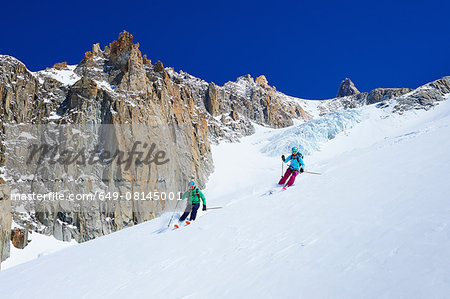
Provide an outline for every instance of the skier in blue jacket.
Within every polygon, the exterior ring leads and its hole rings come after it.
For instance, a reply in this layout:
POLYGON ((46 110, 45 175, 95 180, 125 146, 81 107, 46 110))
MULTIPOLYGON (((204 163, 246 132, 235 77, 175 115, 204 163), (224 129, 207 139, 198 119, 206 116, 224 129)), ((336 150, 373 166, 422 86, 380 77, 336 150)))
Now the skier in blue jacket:
POLYGON ((293 147, 292 150, 292 154, 286 158, 283 154, 282 156, 282 160, 284 163, 291 162, 289 167, 286 171, 284 175, 279 182, 280 186, 285 184, 287 179, 290 177, 290 178, 287 184, 288 188, 294 184, 295 179, 299 172, 303 173, 305 166, 304 162, 303 161, 303 156, 299 151, 298 147, 293 147))

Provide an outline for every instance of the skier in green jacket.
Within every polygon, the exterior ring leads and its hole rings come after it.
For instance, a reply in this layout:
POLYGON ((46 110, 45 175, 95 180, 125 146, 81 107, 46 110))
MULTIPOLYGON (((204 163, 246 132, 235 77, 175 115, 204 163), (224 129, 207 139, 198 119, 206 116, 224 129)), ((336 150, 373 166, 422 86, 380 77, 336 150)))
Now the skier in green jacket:
POLYGON ((188 185, 189 186, 189 190, 183 194, 182 199, 181 197, 182 200, 188 198, 186 209, 182 215, 179 220, 180 222, 186 220, 187 216, 191 213, 190 220, 192 221, 196 219, 197 211, 199 209, 200 203, 200 198, 203 204, 202 210, 206 212, 206 200, 203 194, 198 188, 192 180, 188 185))

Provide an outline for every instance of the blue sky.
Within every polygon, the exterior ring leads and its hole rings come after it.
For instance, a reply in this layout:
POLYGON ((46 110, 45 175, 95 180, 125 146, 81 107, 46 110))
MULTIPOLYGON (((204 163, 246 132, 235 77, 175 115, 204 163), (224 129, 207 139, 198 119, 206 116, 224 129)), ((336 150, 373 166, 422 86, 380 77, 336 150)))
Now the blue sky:
POLYGON ((24 62, 30 70, 36 71, 62 61, 74 64, 79 62, 94 43, 100 42, 102 48, 118 37, 119 32, 126 30, 132 33, 142 52, 154 62, 161 60, 164 64, 190 73, 207 81, 212 81, 220 85, 248 73, 255 77, 264 73, 271 84, 284 93, 299 97, 317 99, 335 97, 339 83, 346 77, 351 78, 362 92, 379 87, 415 87, 450 74, 450 4, 446 1, 383 1, 234 1, 110 1, 106 2, 86 1, 2 1, 0 53, 14 56, 24 62))

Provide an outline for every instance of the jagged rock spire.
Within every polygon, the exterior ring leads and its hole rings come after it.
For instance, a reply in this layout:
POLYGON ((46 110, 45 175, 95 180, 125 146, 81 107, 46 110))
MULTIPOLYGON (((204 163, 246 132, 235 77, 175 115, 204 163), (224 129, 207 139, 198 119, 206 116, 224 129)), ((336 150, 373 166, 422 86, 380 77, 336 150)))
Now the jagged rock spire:
POLYGON ((256 78, 255 83, 256 81, 256 84, 264 86, 268 85, 268 81, 264 75, 260 75, 260 76, 256 78))
POLYGON ((357 89, 354 84, 349 78, 345 78, 341 83, 338 90, 337 97, 343 97, 361 93, 357 89))
POLYGON ((126 31, 124 31, 119 34, 118 40, 114 40, 110 45, 111 57, 112 58, 118 61, 121 55, 130 53, 134 47, 137 48, 140 46, 137 43, 137 47, 133 44, 133 35, 126 31))

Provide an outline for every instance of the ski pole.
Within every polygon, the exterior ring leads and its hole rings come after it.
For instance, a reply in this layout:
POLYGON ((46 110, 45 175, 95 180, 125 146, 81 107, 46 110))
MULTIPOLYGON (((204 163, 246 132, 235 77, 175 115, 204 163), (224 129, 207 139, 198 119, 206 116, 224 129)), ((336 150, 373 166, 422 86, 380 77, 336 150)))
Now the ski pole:
POLYGON ((207 210, 214 209, 219 209, 224 207, 210 207, 212 208, 208 207, 207 210))
POLYGON ((314 172, 308 171, 305 170, 304 173, 313 174, 317 175, 321 175, 321 173, 314 172))
POLYGON ((172 215, 169 222, 168 227, 170 227, 172 220, 176 210, 177 210, 178 205, 180 200, 177 200, 177 204, 176 205, 175 210, 172 215))
POLYGON ((284 172, 284 163, 282 160, 282 167, 281 178, 283 178, 284 172))

